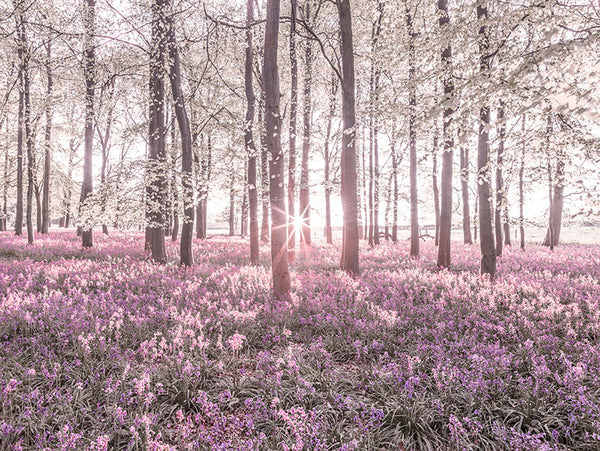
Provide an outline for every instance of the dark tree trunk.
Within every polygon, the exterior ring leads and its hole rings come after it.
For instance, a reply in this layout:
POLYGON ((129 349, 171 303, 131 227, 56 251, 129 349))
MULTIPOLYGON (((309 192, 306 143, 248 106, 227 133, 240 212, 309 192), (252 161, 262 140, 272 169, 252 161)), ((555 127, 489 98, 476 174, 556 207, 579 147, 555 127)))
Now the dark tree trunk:
POLYGON ((368 196, 367 191, 367 170, 365 154, 366 152, 365 138, 366 134, 364 124, 362 128, 361 139, 361 148, 362 170, 362 177, 363 199, 363 210, 364 222, 362 234, 364 240, 369 240, 371 236, 369 232, 371 196, 368 196))
MULTIPOLYGON (((415 63, 416 58, 415 54, 413 20, 408 2, 406 2, 406 20, 409 39, 408 57, 409 59, 409 71, 408 75, 409 81, 409 136, 410 158, 410 200, 411 244, 410 255, 418 258, 420 249, 418 210, 417 157, 416 139, 416 96, 415 63)), ((397 183, 395 180, 395 189, 397 192, 397 183)))
MULTIPOLYGON (((311 241, 310 212, 309 166, 311 123, 311 99, 312 77, 312 40, 305 40, 305 58, 303 100, 303 134, 299 202, 301 225, 300 236, 302 245, 310 247, 311 241)), ((306 1, 304 21, 308 21, 310 17, 310 1, 306 1)))
MULTIPOLYGON (((3 185, 3 205, 2 210, 3 214, 2 223, 2 231, 7 231, 8 229, 9 218, 8 217, 8 196, 9 174, 9 163, 8 150, 5 154, 4 164, 3 185)), ((7 123, 8 126, 8 120, 7 123)))
POLYGON ((42 228, 42 190, 40 190, 40 187, 36 180, 35 171, 34 174, 34 192, 36 207, 36 232, 41 234, 42 228))
POLYGON ((261 185, 262 207, 261 230, 260 234, 262 243, 268 243, 270 236, 269 209, 270 207, 269 190, 269 174, 268 153, 266 145, 266 131, 264 117, 264 110, 265 106, 264 97, 264 88, 259 101, 258 116, 258 121, 260 133, 261 167, 261 185))
POLYGON ((471 226, 470 217, 469 192, 469 149, 461 146, 460 151, 460 169, 462 202, 463 212, 463 239, 465 244, 472 244, 471 226))
POLYGON ((340 266, 342 270, 352 274, 359 273, 359 260, 357 188, 356 154, 355 141, 356 137, 355 92, 354 53, 350 0, 336 0, 339 15, 341 56, 342 62, 342 108, 343 126, 341 160, 341 193, 343 212, 343 238, 341 262, 340 266))
POLYGON ((288 184, 288 188, 287 192, 288 200, 287 204, 288 212, 287 226, 288 230, 288 241, 289 259, 293 260, 295 256, 296 235, 295 206, 296 176, 296 147, 297 125, 298 85, 298 69, 296 51, 296 28, 297 0, 291 0, 291 16, 292 18, 290 28, 290 52, 291 90, 290 111, 289 134, 289 147, 288 184))
MULTIPOLYGON (((453 155, 454 139, 451 132, 451 125, 453 113, 453 106, 454 88, 452 78, 452 51, 451 46, 449 43, 442 51, 444 98, 443 127, 444 151, 442 158, 441 200, 440 217, 440 227, 437 267, 449 267, 451 260, 451 248, 452 206, 453 194, 452 189, 453 155)), ((439 21, 440 29, 449 26, 448 0, 438 0, 438 9, 441 14, 439 21)))
POLYGON ((150 177, 148 199, 150 237, 152 257, 155 262, 166 263, 164 203, 166 191, 166 152, 165 139, 166 135, 165 124, 165 96, 164 77, 166 38, 164 26, 168 12, 168 0, 154 0, 152 6, 153 11, 152 32, 152 44, 150 59, 150 78, 149 93, 150 97, 149 118, 149 171, 150 177))
MULTIPOLYGON (((490 113, 489 106, 485 105, 480 108, 480 119, 478 143, 478 195, 481 260, 480 274, 488 274, 493 278, 496 273, 496 252, 494 240, 494 232, 492 226, 492 209, 490 203, 490 184, 491 178, 489 140, 490 113)), ((477 17, 480 24, 478 32, 480 59, 480 73, 485 77, 489 77, 490 64, 489 55, 489 30, 487 24, 487 0, 478 0, 477 9, 477 17)))
POLYGON ((522 146, 520 166, 519 171, 519 220, 520 242, 520 246, 522 250, 525 250, 525 241, 524 218, 524 181, 525 159, 525 126, 526 116, 527 115, 523 114, 522 119, 522 136, 523 142, 522 146))
POLYGON ((44 157, 43 196, 42 207, 42 223, 41 232, 45 234, 49 233, 50 223, 49 198, 50 186, 51 145, 52 117, 52 102, 53 78, 51 64, 51 42, 49 39, 46 44, 46 59, 45 64, 47 84, 46 97, 46 109, 45 111, 46 121, 44 137, 44 148, 45 152, 44 157))
POLYGON ((166 28, 168 33, 169 53, 169 75, 173 100, 175 105, 175 111, 180 133, 182 154, 182 171, 183 205, 184 212, 180 246, 180 265, 185 266, 193 266, 193 226, 194 211, 192 175, 193 163, 191 131, 190 124, 185 105, 185 99, 183 91, 178 44, 176 40, 173 16, 170 12, 166 18, 166 28))
POLYGON ((496 205, 494 219, 495 227, 496 249, 496 254, 498 257, 502 256, 503 244, 502 214, 504 198, 504 192, 502 171, 504 162, 505 129, 504 116, 504 109, 502 103, 497 115, 497 117, 499 124, 499 129, 498 133, 499 139, 499 143, 497 156, 496 173, 496 205))
MULTIPOLYGON (((177 241, 179 234, 179 201, 178 182, 175 167, 176 169, 177 153, 178 148, 175 139, 172 139, 171 146, 171 186, 173 201, 173 224, 171 234, 171 241, 177 241)), ((172 125, 173 129, 172 136, 174 136, 175 124, 172 125)))
POLYGON ((373 135, 372 116, 369 119, 369 190, 368 194, 369 198, 369 212, 368 221, 369 225, 368 230, 368 242, 369 246, 374 246, 374 162, 373 135))
POLYGON ((270 194, 272 223, 271 238, 271 247, 273 290, 275 296, 288 296, 291 288, 290 276, 288 267, 287 222, 285 204, 284 173, 284 155, 281 145, 281 127, 279 78, 277 58, 280 6, 280 0, 267 0, 267 15, 264 46, 263 83, 265 91, 265 101, 266 145, 271 157, 270 162, 270 194))
POLYGON ((253 137, 253 129, 255 102, 255 97, 253 87, 253 50, 251 24, 253 21, 253 0, 247 0, 246 23, 246 44, 245 67, 245 90, 247 105, 245 131, 245 142, 248 155, 248 186, 250 226, 250 261, 251 265, 259 265, 259 241, 258 218, 257 175, 257 152, 253 137))
MULTIPOLYGON (((83 206, 88 196, 92 195, 93 187, 93 179, 92 168, 95 110, 94 103, 96 79, 96 69, 95 46, 94 40, 95 32, 95 6, 96 0, 85 0, 84 16, 85 36, 84 64, 85 84, 85 128, 83 180, 80 201, 80 205, 83 206)), ((82 224, 82 243, 83 247, 93 247, 93 236, 91 218, 87 218, 82 224)))

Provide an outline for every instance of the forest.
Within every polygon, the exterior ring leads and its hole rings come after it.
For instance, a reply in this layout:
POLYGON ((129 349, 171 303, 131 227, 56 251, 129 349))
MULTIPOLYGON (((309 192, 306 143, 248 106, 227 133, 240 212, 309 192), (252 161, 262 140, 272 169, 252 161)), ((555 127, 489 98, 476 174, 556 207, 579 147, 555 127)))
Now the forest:
POLYGON ((0 0, 0 450, 441 450, 592 451, 600 449, 600 89, 600 0, 0 0))

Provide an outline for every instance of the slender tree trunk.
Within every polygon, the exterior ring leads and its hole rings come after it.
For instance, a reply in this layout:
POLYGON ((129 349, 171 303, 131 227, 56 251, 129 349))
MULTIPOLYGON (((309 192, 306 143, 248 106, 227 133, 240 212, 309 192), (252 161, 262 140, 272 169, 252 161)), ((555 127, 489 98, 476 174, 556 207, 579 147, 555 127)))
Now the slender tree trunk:
POLYGON ((264 116, 265 101, 264 100, 264 88, 260 97, 258 112, 258 121, 260 133, 261 167, 261 190, 262 202, 261 237, 261 242, 265 244, 269 242, 270 234, 269 211, 270 206, 269 191, 269 175, 268 152, 266 145, 266 132, 264 116))
POLYGON ((280 6, 280 0, 267 0, 267 17, 265 30, 263 76, 263 83, 265 91, 265 99, 266 145, 271 157, 270 162, 270 194, 272 223, 271 236, 271 247, 273 290, 275 296, 289 296, 291 285, 288 265, 287 222, 285 204, 284 173, 284 155, 281 145, 281 125, 279 76, 277 59, 280 6))
POLYGON ((173 100, 174 100, 176 116, 180 131, 182 154, 182 178, 184 214, 180 244, 180 265, 185 266, 193 266, 193 223, 194 211, 192 174, 193 158, 191 132, 189 120, 185 105, 185 99, 183 91, 178 44, 175 35, 175 28, 172 14, 168 14, 166 21, 168 36, 170 62, 169 67, 169 75, 173 100))
POLYGON ((247 168, 245 164, 244 169, 244 176, 242 193, 241 208, 240 236, 244 238, 247 234, 247 224, 248 220, 247 201, 247 191, 248 187, 247 176, 247 168))
POLYGON ((440 217, 440 208, 439 191, 437 177, 438 172, 437 165, 438 138, 437 135, 437 126, 435 130, 436 135, 434 136, 433 151, 432 173, 433 195, 434 199, 435 233, 435 246, 439 245, 440 217))
POLYGON ((369 215, 368 242, 369 246, 373 246, 375 244, 374 237, 374 168, 374 150, 373 145, 374 141, 373 137, 373 133, 372 114, 369 119, 369 194, 368 192, 369 200, 369 215))
MULTIPOLYGON (((399 199, 398 182, 398 164, 396 151, 394 142, 392 142, 392 160, 393 182, 393 213, 392 236, 392 241, 395 243, 398 239, 398 203, 399 199)), ((419 239, 418 234, 418 223, 417 226, 417 240, 419 239)), ((411 218, 411 228, 412 226, 412 217, 411 218)), ((412 215, 412 209, 410 214, 412 215)), ((411 231, 411 237, 412 235, 412 229, 411 231)), ((395 133, 392 135, 395 136, 395 133)))
MULTIPOLYGON (((179 234, 179 201, 178 182, 175 167, 176 169, 177 151, 178 149, 176 143, 176 139, 172 139, 171 144, 171 185, 173 200, 173 224, 171 238, 172 241, 177 241, 179 234)), ((172 137, 176 136, 175 135, 175 124, 172 125, 172 137)))
MULTIPOLYGON (((480 119, 478 143, 478 195, 481 260, 480 274, 488 274, 493 278, 496 273, 496 252, 494 240, 494 232, 492 226, 492 209, 490 203, 490 184, 491 178, 489 142, 490 113, 489 106, 485 105, 480 108, 480 119)), ((490 64, 489 55, 489 30, 487 24, 488 13, 487 8, 487 0, 478 0, 477 9, 477 16, 479 23, 478 35, 480 58, 480 73, 485 77, 489 77, 490 64)))
POLYGON ((333 118, 335 114, 336 96, 338 81, 334 75, 332 79, 329 109, 329 113, 326 131, 326 137, 324 145, 324 175, 325 197, 325 229, 324 233, 327 244, 333 244, 331 218, 331 203, 332 183, 330 171, 331 171, 330 165, 331 161, 330 150, 330 143, 333 118))
POLYGON ((51 143, 52 119, 52 102, 53 78, 51 64, 51 42, 49 39, 46 44, 46 59, 45 63, 47 84, 46 97, 46 109, 45 111, 46 121, 44 137, 44 149, 45 147, 44 164, 43 192, 42 213, 42 223, 41 232, 45 234, 49 233, 50 223, 49 196, 50 188, 51 143))
MULTIPOLYGON (((406 20, 409 39, 408 57, 409 59, 409 71, 408 75, 409 81, 409 136, 410 158, 410 194, 411 242, 410 256, 418 258, 420 249, 418 210, 418 186, 416 134, 416 96, 415 63, 416 58, 415 54, 413 20, 408 2, 406 2, 406 20)), ((395 182, 395 189, 397 192, 397 182, 395 182)))
POLYGON ((545 246, 549 246, 552 251, 559 243, 561 228, 564 199, 564 184, 566 155, 563 148, 558 147, 556 157, 557 159, 555 177, 553 182, 550 158, 550 139, 552 131, 551 112, 548 115, 547 140, 548 162, 548 186, 550 203, 549 212, 549 226, 543 244, 545 246))
MULTIPOLYGON (((303 101, 303 131, 302 152, 299 203, 301 222, 301 229, 300 234, 301 242, 304 247, 311 245, 310 206, 309 167, 311 123, 311 116, 312 112, 311 107, 312 69, 312 40, 305 40, 305 59, 304 78, 303 101)), ((310 0, 307 0, 305 8, 305 20, 308 21, 310 17, 310 0)))
POLYGON ((343 126, 341 160, 341 193, 343 212, 343 238, 341 262, 340 266, 342 270, 352 274, 359 273, 359 259, 357 189, 356 156, 355 141, 356 137, 355 92, 354 53, 350 0, 336 0, 337 4, 340 28, 340 39, 342 66, 342 108, 343 126))
POLYGON ((497 156, 496 173, 496 206, 494 218, 495 226, 496 248, 496 254, 498 257, 502 256, 503 244, 502 214, 504 194, 502 170, 503 168, 505 136, 504 111, 502 102, 497 115, 499 123, 499 129, 498 133, 499 139, 499 144, 497 156))
POLYGON ((363 237, 365 240, 369 240, 371 236, 369 232, 370 218, 370 214, 371 196, 367 196, 367 170, 365 154, 366 153, 365 136, 366 136, 364 123, 362 127, 361 138, 361 147, 362 169, 362 177, 363 199, 363 204, 364 226, 363 237))
MULTIPOLYGON (((8 149, 5 154, 4 164, 3 185, 3 205, 2 210, 3 214, 2 225, 2 231, 7 231, 8 229, 9 218, 8 217, 8 195, 9 175, 9 171, 10 167, 9 164, 8 149)), ((7 125, 8 127, 8 120, 7 125)))
POLYGON ((248 156, 248 184, 250 227, 250 261, 251 265, 259 265, 259 241, 258 218, 257 174, 257 152, 253 137, 253 125, 254 119, 255 97, 253 87, 253 49, 251 25, 253 21, 253 0, 247 0, 246 21, 246 44, 245 67, 245 91, 247 103, 245 131, 245 139, 246 149, 248 156))
POLYGON ((36 232, 41 234, 42 228, 42 191, 36 180, 35 173, 34 171, 34 192, 36 207, 36 232))
POLYGON ((463 239, 465 244, 472 244, 471 226, 470 217, 469 192, 469 149, 462 146, 460 148, 460 169, 462 202, 463 212, 463 239))
MULTIPOLYGON (((17 148, 17 195, 16 206, 15 229, 15 235, 22 236, 23 232, 22 228, 23 224, 23 151, 25 124, 25 74, 28 64, 28 52, 25 32, 24 27, 24 19, 22 13, 17 20, 17 48, 19 64, 18 84, 19 88, 18 123, 17 148)), ((15 9, 18 5, 15 1, 15 9)))
POLYGON ((102 151, 101 176, 101 204, 102 230, 103 234, 107 235, 109 234, 108 227, 104 216, 105 216, 108 199, 108 193, 106 183, 106 176, 109 156, 111 145, 111 140, 110 142, 114 107, 113 102, 115 86, 115 78, 113 77, 109 83, 108 109, 106 129, 103 137, 99 132, 102 151))
POLYGON ((297 125, 298 85, 298 68, 296 52, 296 28, 297 0, 291 0, 291 9, 290 42, 289 40, 290 50, 291 92, 290 111, 289 134, 289 147, 288 184, 288 188, 287 192, 288 200, 287 204, 288 212, 287 226, 288 230, 288 246, 289 254, 288 258, 292 260, 295 258, 295 240, 296 236, 295 205, 296 177, 296 147, 297 125))
POLYGON ((234 181, 233 174, 230 178, 229 191, 229 215, 228 220, 229 232, 229 236, 235 236, 235 198, 234 181))
MULTIPOLYGON (((91 195, 93 190, 93 179, 92 168, 95 112, 94 102, 96 79, 96 69, 95 46, 94 40, 95 32, 95 8, 96 0, 85 0, 84 18, 85 34, 84 66, 85 82, 85 130, 83 180, 80 201, 80 205, 84 205, 87 197, 91 195)), ((85 218, 82 224, 82 243, 83 247, 93 247, 93 238, 91 218, 85 218)))
POLYGON ((149 115, 150 119, 149 124, 149 196, 148 200, 150 237, 152 258, 155 262, 162 263, 166 262, 164 206, 166 190, 166 178, 165 174, 166 152, 165 139, 166 135, 165 124, 165 94, 164 79, 166 36, 164 30, 168 5, 168 0, 154 0, 152 6, 153 11, 152 32, 152 43, 150 59, 150 81, 149 90, 150 100, 149 115))
POLYGON ((520 166, 519 171, 519 220, 520 242, 520 246, 522 250, 525 250, 525 241, 524 218, 524 181, 525 159, 525 126, 526 116, 527 115, 523 114, 522 119, 522 128, 523 142, 522 146, 520 166))
MULTIPOLYGON (((449 267, 451 260, 451 246, 452 208, 453 192, 452 188, 453 156, 454 139, 451 130, 452 117, 454 112, 453 105, 454 88, 452 78, 452 49, 450 43, 442 50, 444 97, 443 128, 444 150, 442 159, 441 201, 440 214, 440 227, 437 267, 449 267)), ((440 28, 449 27, 448 0, 438 0, 438 9, 441 14, 439 21, 440 28)))

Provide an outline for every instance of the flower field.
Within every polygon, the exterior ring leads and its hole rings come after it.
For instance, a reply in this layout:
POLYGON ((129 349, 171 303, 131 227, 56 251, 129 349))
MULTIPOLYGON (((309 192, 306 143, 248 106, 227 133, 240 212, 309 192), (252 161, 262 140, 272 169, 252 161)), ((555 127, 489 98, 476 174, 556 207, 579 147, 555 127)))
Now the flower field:
POLYGON ((216 238, 195 242, 196 266, 186 270, 176 266, 177 244, 167 243, 173 263, 161 266, 151 263, 144 254, 142 235, 96 236, 96 248, 83 251, 74 233, 55 232, 27 246, 26 239, 0 233, 0 449, 95 450, 562 450, 600 450, 600 245, 567 245, 554 250, 532 246, 525 252, 509 247, 499 262, 498 279, 493 283, 478 276, 479 247, 453 243, 453 270, 440 272, 434 267, 436 249, 426 242, 419 262, 409 259, 407 242, 360 249, 362 273, 355 280, 337 270, 340 249, 317 244, 309 258, 300 257, 292 264, 293 296, 289 302, 271 301, 267 247, 262 250, 263 267, 247 267, 248 243, 240 238, 216 238))

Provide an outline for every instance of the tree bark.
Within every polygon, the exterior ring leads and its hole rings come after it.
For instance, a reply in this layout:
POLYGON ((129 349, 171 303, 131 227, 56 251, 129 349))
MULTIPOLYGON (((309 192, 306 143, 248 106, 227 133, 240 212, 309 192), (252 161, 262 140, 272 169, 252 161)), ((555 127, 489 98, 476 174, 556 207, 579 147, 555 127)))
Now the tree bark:
MULTIPOLYGON (((408 1, 405 5, 406 11, 406 21, 409 40, 408 55, 409 69, 408 73, 409 93, 409 137, 410 159, 410 199, 411 243, 410 255, 413 257, 419 257, 420 248, 418 212, 418 186, 417 182, 418 176, 417 172, 416 123, 416 106, 415 53, 413 19, 408 1)), ((395 161, 394 155, 394 187, 396 193, 397 187, 395 161)), ((395 236, 392 240, 396 241, 395 236)))
POLYGON ((333 118, 335 114, 336 96, 338 81, 333 75, 331 86, 331 90, 329 98, 329 114, 327 122, 326 135, 324 146, 324 175, 325 197, 325 228, 324 233, 327 244, 333 244, 331 218, 331 197, 333 181, 331 179, 331 166, 330 143, 333 118))
POLYGON ((273 290, 275 297, 284 297, 289 295, 291 287, 290 277, 288 265, 287 222, 285 203, 284 174, 284 156, 281 145, 281 126, 279 78, 277 57, 280 10, 280 0, 267 0, 267 13, 264 46, 263 81, 265 92, 266 147, 271 156, 270 163, 270 194, 272 223, 271 232, 271 247, 273 290))
POLYGON ((253 50, 251 24, 253 21, 253 0, 247 0, 246 21, 246 43, 245 66, 245 91, 247 103, 245 131, 245 139, 246 149, 248 156, 248 186, 250 226, 250 261, 251 265, 259 265, 259 241, 258 218, 257 175, 257 152, 253 137, 253 129, 255 102, 255 98, 253 86, 253 50))
POLYGON ((522 250, 525 250, 525 241, 524 218, 524 181, 525 159, 525 126, 526 116, 527 115, 523 114, 522 119, 522 136, 523 142, 521 152, 521 158, 519 172, 519 220, 520 242, 520 246, 522 250))
MULTIPOLYGON (((311 118, 312 62, 312 40, 305 40, 305 56, 303 100, 303 134, 299 201, 299 205, 301 221, 301 228, 300 232, 301 244, 305 247, 311 245, 310 206, 309 167, 310 148, 311 118)), ((310 20, 310 1, 306 1, 304 21, 310 20)))
MULTIPOLYGON (((95 110, 94 103, 96 79, 96 63, 94 38, 95 34, 95 8, 96 0, 85 0, 84 16, 85 38, 84 63, 85 85, 85 130, 83 180, 80 201, 80 205, 84 206, 86 199, 93 193, 93 179, 92 168, 95 110)), ((93 238, 91 218, 87 218, 81 225, 82 227, 82 243, 83 247, 93 247, 93 238)))
MULTIPOLYGON (((549 246, 552 251, 559 243, 561 228, 564 199, 564 188, 565 166, 566 156, 563 148, 558 147, 556 157, 557 158, 555 175, 553 182, 551 172, 550 157, 548 156, 549 197, 550 201, 549 216, 549 224, 543 245, 549 246)), ((550 155, 550 139, 552 131, 551 113, 549 112, 548 116, 547 141, 548 155, 550 155)))
POLYGON ((436 126, 433 146, 432 161, 432 174, 433 194, 434 200, 435 232, 435 236, 434 240, 435 246, 439 245, 440 217, 440 207, 439 192, 437 176, 438 172, 437 165, 438 141, 438 137, 437 135, 438 131, 436 126))
POLYGON ((496 248, 496 254, 498 257, 502 256, 503 244, 502 212, 503 208, 504 197, 503 178, 502 173, 504 157, 505 134, 504 113, 504 109, 502 103, 498 111, 497 118, 499 122, 499 132, 498 130, 499 143, 497 156, 496 173, 496 205, 494 218, 495 226, 496 248))
POLYGON ((359 269, 358 215, 357 204, 357 188, 356 155, 355 141, 356 135, 354 53, 350 0, 336 0, 338 11, 340 30, 340 45, 342 64, 342 106, 343 128, 341 158, 341 193, 343 212, 343 238, 341 262, 340 266, 342 270, 352 274, 358 273, 359 269))
MULTIPOLYGON (((393 141, 392 146, 392 160, 393 182, 393 212, 392 235, 392 241, 395 243, 398 239, 398 204, 399 200, 398 181, 398 168, 397 153, 395 148, 395 144, 393 141)), ((417 224, 417 240, 418 238, 418 222, 417 224)), ((412 216, 411 217, 411 228, 412 226, 412 216)), ((412 236, 412 228, 411 230, 411 238, 412 236)), ((410 214, 412 215, 412 209, 410 214)))
MULTIPOLYGON (((478 144, 478 195, 481 260, 480 271, 482 275, 487 274, 494 279, 496 272, 496 253, 492 223, 492 214, 490 202, 491 196, 490 189, 491 171, 490 167, 489 140, 490 113, 489 106, 485 105, 480 108, 480 118, 478 144)), ((489 55, 489 30, 487 24, 488 13, 486 0, 478 0, 477 9, 477 17, 479 22, 478 39, 480 58, 480 74, 484 77, 489 77, 490 64, 489 55)))
POLYGON ((270 236, 269 209, 270 207, 269 192, 269 165, 268 152, 266 146, 266 132, 264 116, 265 101, 264 100, 264 88, 259 99, 258 120, 260 135, 261 165, 261 185, 262 207, 261 232, 260 231, 261 242, 265 244, 269 242, 270 236))
MULTIPOLYGON (((454 88, 452 78, 452 51, 451 44, 448 44, 442 51, 444 98, 443 127, 444 151, 442 159, 441 201, 440 214, 440 227, 437 267, 449 267, 451 260, 451 247, 452 207, 453 193, 452 189, 453 155, 454 139, 451 132, 452 117, 454 112, 453 105, 454 88)), ((438 0, 438 9, 441 14, 439 21, 440 28, 445 28, 449 26, 448 4, 448 0, 438 0)))
POLYGON ((170 12, 166 18, 166 27, 168 35, 170 65, 169 76, 171 84, 172 96, 174 100, 176 116, 180 133, 182 153, 182 180, 184 213, 180 244, 180 265, 185 266, 193 266, 193 226, 194 211, 192 175, 193 163, 191 131, 190 124, 185 105, 185 99, 183 91, 178 44, 176 38, 173 16, 170 12))
MULTIPOLYGON (((19 87, 18 124, 17 145, 17 193, 16 206, 15 229, 15 235, 22 236, 23 232, 22 228, 23 224, 23 148, 25 128, 25 74, 28 64, 28 54, 26 38, 24 27, 24 18, 21 13, 17 19, 16 27, 17 29, 17 49, 19 65, 18 83, 19 87)), ((18 5, 15 1, 15 9, 18 5)))
POLYGON ((234 179, 233 175, 230 176, 229 195, 229 215, 228 219, 229 233, 230 238, 235 235, 235 196, 234 183, 234 179))
POLYGON ((297 125, 298 85, 298 68, 296 50, 296 30, 297 0, 291 0, 291 9, 290 40, 289 39, 290 51, 291 93, 290 108, 289 135, 289 141, 288 188, 287 192, 288 200, 287 204, 288 214, 287 224, 288 232, 288 249, 289 253, 288 258, 292 260, 295 258, 296 235, 295 204, 296 178, 296 147, 297 125))
POLYGON ((166 23, 168 0, 154 0, 152 6, 153 11, 151 51, 150 58, 150 78, 149 93, 150 97, 149 116, 149 172, 150 176, 148 193, 149 223, 152 259, 157 263, 166 263, 164 204, 165 200, 166 188, 165 164, 166 164, 165 98, 164 75, 166 39, 164 24, 166 23))
POLYGON ((470 213, 469 194, 469 150, 461 145, 460 150, 460 169, 462 202, 463 212, 463 239, 465 244, 472 244, 470 213))
POLYGON ((50 176, 51 154, 52 111, 53 75, 51 65, 51 41, 48 40, 45 45, 46 49, 46 59, 45 64, 47 84, 46 95, 46 107, 45 111, 46 121, 44 137, 44 149, 45 147, 44 162, 43 192, 42 211, 42 223, 41 232, 46 235, 49 231, 50 225, 49 193, 50 191, 50 176))

